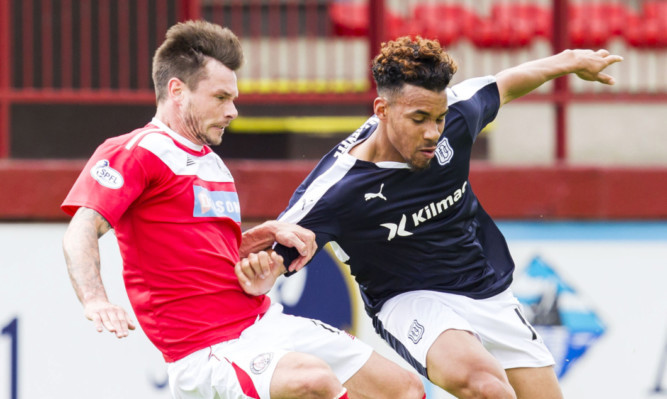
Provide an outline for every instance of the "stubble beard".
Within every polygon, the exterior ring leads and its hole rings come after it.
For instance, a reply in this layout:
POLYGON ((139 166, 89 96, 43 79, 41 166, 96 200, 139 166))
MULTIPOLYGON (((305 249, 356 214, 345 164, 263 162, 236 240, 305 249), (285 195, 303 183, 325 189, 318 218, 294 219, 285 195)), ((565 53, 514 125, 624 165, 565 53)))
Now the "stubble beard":
POLYGON ((194 138, 201 144, 212 146, 216 146, 221 144, 222 140, 222 134, 220 137, 216 136, 211 137, 211 136, 206 135, 206 131, 204 126, 202 126, 200 119, 196 117, 193 107, 189 104, 184 113, 183 118, 183 124, 185 128, 191 135, 194 138))
POLYGON ((417 165, 411 160, 407 160, 407 164, 411 171, 415 172, 419 172, 427 170, 430 168, 432 159, 428 159, 426 163, 421 165, 417 165))

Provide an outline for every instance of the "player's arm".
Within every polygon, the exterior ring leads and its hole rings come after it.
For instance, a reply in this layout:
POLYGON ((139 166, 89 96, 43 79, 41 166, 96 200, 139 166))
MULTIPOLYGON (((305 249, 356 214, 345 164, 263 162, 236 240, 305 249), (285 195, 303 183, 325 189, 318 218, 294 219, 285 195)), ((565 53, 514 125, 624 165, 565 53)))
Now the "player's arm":
POLYGON ((124 309, 109 302, 100 274, 100 259, 98 239, 112 228, 101 214, 89 208, 82 207, 77 210, 70 223, 63 238, 63 248, 69 276, 77 296, 84 307, 84 315, 93 322, 97 330, 101 332, 105 328, 120 338, 127 336, 128 330, 134 330, 136 327, 124 309))
POLYGON ((311 231, 296 224, 273 220, 263 223, 250 229, 243 233, 242 242, 239 251, 240 259, 246 258, 251 254, 268 249, 275 243, 281 244, 286 247, 294 248, 300 254, 297 258, 293 260, 289 266, 289 272, 297 271, 304 267, 314 255, 317 249, 317 245, 315 239, 315 234, 311 231))
POLYGON ((503 105, 532 91, 547 81, 572 73, 584 80, 598 82, 611 85, 615 83, 613 77, 601 71, 610 65, 622 61, 622 57, 610 54, 607 50, 566 50, 556 55, 524 63, 514 67, 499 72, 496 76, 501 103, 503 105))

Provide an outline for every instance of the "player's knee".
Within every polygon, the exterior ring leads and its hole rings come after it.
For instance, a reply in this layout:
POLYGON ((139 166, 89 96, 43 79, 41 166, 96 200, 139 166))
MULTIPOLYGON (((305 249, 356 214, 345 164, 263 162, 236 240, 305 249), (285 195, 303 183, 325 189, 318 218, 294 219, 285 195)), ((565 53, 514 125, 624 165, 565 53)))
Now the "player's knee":
POLYGON ((297 377, 292 388, 296 398, 297 397, 302 398, 325 399, 332 398, 341 391, 342 387, 336 378, 334 374, 329 371, 322 369, 312 369, 297 377))
POLYGON ((464 375, 459 375, 458 378, 449 378, 446 383, 440 386, 459 398, 464 399, 517 399, 514 391, 509 383, 490 373, 484 372, 475 372, 475 373, 464 375))
POLYGON ((324 361, 314 358, 302 358, 298 363, 293 365, 290 376, 286 384, 285 391, 289 392, 289 396, 310 399, 326 399, 335 397, 342 390, 342 386, 333 372, 324 361))
POLYGON ((477 397, 481 398, 498 399, 516 399, 516 396, 510 384, 495 377, 496 376, 487 375, 479 381, 473 382, 473 383, 477 392, 477 397))
POLYGON ((374 393, 373 397, 380 399, 423 399, 425 394, 424 386, 420 377, 416 374, 407 370, 401 369, 401 373, 392 373, 389 380, 382 381, 381 386, 378 391, 374 393))
POLYGON ((423 399, 425 394, 424 386, 420 377, 416 374, 406 371, 406 376, 405 380, 403 384, 403 393, 402 398, 408 398, 423 399))
POLYGON ((463 391, 467 394, 464 398, 495 399, 516 399, 516 396, 510 384, 506 381, 500 379, 494 375, 487 373, 477 373, 470 377, 467 382, 463 391))

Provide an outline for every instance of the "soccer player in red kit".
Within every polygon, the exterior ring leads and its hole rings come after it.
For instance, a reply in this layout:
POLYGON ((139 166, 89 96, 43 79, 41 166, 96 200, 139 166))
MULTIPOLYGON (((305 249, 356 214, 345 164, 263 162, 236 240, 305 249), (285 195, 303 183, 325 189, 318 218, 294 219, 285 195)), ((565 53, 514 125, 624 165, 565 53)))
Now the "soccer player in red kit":
POLYGON ((175 398, 410 398, 419 399, 425 395, 419 377, 375 353, 369 346, 341 331, 315 320, 283 314, 280 304, 272 304, 266 294, 278 276, 286 271, 282 258, 268 249, 275 242, 298 250, 300 257, 288 266, 291 271, 301 269, 317 249, 313 232, 287 222, 269 221, 242 233, 239 201, 231 173, 209 146, 220 144, 224 130, 238 114, 233 102, 238 94, 235 72, 244 61, 240 43, 232 32, 212 23, 191 21, 173 26, 153 58, 153 75, 158 107, 152 122, 130 133, 109 139, 97 148, 61 207, 73 217, 62 241, 69 275, 86 317, 93 321, 98 331, 109 330, 121 339, 136 327, 125 310, 109 302, 101 279, 98 238, 113 228, 122 254, 124 282, 132 307, 145 333, 168 362, 170 390, 175 398), (236 274, 244 276, 241 284, 236 274))

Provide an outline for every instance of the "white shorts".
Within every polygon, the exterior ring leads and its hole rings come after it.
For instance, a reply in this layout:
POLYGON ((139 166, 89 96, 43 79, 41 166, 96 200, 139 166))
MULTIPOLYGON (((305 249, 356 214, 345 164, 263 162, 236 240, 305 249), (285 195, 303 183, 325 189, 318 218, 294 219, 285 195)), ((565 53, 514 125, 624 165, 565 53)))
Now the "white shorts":
POLYGON ((289 352, 298 352, 314 355, 327 363, 342 383, 346 382, 352 376, 364 365, 371 355, 372 348, 349 334, 316 320, 283 314, 281 304, 272 304, 266 314, 254 324, 243 331, 239 338, 221 343, 195 352, 168 365, 169 385, 173 397, 186 399, 203 398, 248 399, 248 398, 269 399, 270 384, 276 365, 282 356, 289 352))
POLYGON ((429 349, 442 332, 451 329, 470 331, 480 340, 483 345, 500 363, 504 369, 523 367, 541 367, 555 364, 553 357, 534 328, 527 322, 520 304, 509 289, 488 299, 474 299, 461 295, 422 290, 400 294, 387 301, 373 321, 377 332, 407 361, 420 373, 426 377, 426 356, 429 349))

